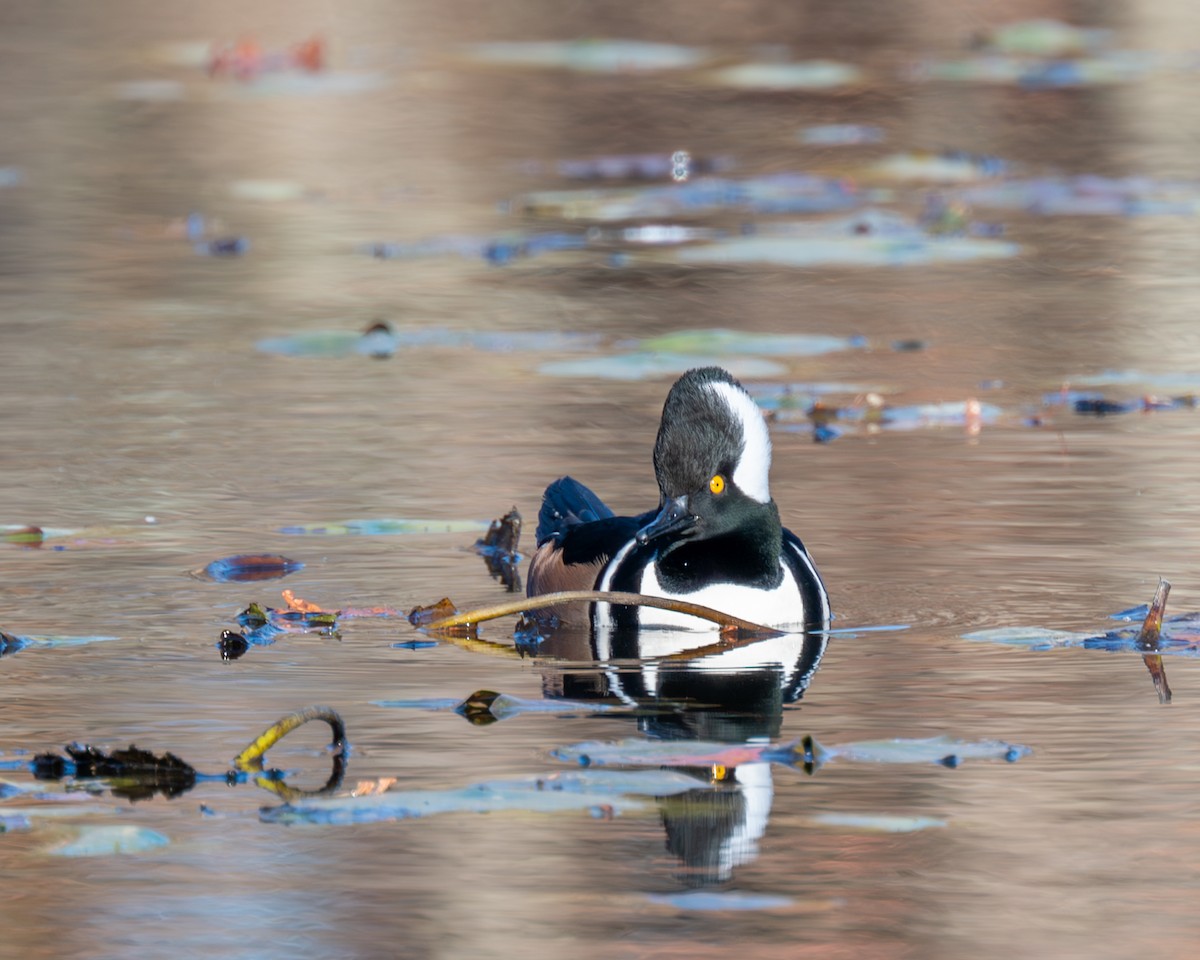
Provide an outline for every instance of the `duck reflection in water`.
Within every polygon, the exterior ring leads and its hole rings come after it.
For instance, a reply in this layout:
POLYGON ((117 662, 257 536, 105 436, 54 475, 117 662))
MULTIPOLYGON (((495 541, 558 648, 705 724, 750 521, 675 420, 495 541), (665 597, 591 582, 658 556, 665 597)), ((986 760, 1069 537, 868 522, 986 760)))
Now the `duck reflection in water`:
MULTIPOLYGON (((626 591, 699 603, 752 622, 794 631, 733 643, 716 634, 712 624, 687 615, 650 608, 597 603, 552 609, 560 629, 546 631, 538 655, 597 664, 587 670, 545 669, 545 696, 595 702, 620 702, 635 709, 639 731, 651 738, 763 744, 780 737, 783 706, 799 701, 821 661, 830 614, 828 597, 816 567, 799 538, 783 527, 768 485, 772 446, 764 419, 747 391, 724 369, 712 367, 689 371, 674 384, 665 402, 653 456, 660 506, 636 517, 618 517, 588 488, 566 476, 547 487, 539 515, 536 553, 530 565, 527 593, 532 596, 563 590, 626 591)), ((773 794, 770 763, 753 763, 730 769, 691 771, 720 782, 721 789, 695 791, 660 802, 669 850, 682 860, 690 883, 720 882, 754 856, 768 820, 773 794)))

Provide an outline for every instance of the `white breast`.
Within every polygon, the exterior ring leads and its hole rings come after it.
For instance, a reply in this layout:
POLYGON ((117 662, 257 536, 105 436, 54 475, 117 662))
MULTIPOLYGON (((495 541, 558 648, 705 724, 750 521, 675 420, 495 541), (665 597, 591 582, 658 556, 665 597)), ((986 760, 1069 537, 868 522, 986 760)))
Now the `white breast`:
MULTIPOLYGON (((780 586, 770 591, 729 583, 715 583, 688 594, 683 599, 766 626, 803 626, 805 619, 803 599, 790 573, 781 563, 783 575, 780 586)), ((655 608, 643 607, 639 611, 639 623, 643 626, 665 626, 697 630, 717 630, 719 626, 695 617, 655 608)), ((657 563, 652 563, 644 569, 639 591, 646 595, 663 597, 668 596, 657 575, 657 563)))

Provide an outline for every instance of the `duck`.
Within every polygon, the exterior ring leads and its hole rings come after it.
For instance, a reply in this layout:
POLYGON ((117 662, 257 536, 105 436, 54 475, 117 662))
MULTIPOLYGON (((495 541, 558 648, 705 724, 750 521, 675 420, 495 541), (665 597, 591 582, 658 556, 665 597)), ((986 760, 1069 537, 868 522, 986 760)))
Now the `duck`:
MULTIPOLYGON (((825 630, 831 618, 829 597, 815 564, 801 540, 783 525, 769 486, 772 449, 766 421, 751 395, 727 370, 716 366, 688 370, 673 384, 665 401, 652 457, 659 493, 659 506, 636 516, 618 516, 589 487, 566 475, 547 486, 539 509, 535 551, 526 580, 528 597, 564 590, 627 591, 694 602, 765 626, 790 631, 825 630)), ((712 630, 715 625, 689 615, 653 608, 593 602, 587 609, 595 629, 663 627, 712 630)), ((577 619, 579 606, 553 610, 560 620, 577 619)))

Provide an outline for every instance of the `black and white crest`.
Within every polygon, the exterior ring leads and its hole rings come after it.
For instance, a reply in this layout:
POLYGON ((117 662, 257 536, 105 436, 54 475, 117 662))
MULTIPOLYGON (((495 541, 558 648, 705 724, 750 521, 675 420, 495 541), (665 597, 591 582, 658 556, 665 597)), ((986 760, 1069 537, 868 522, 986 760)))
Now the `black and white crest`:
POLYGON ((654 452, 654 465, 663 496, 670 499, 705 487, 714 473, 724 473, 749 497, 763 503, 770 501, 768 477, 771 459, 771 447, 768 430, 758 407, 739 382, 720 367, 692 369, 678 380, 667 397, 654 452))

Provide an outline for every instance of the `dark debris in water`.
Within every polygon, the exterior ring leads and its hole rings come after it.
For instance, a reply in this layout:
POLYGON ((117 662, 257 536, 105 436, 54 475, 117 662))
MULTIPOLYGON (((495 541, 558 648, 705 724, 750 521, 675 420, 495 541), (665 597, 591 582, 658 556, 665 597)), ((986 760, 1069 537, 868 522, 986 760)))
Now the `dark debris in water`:
POLYGON ((455 605, 447 596, 431 605, 419 605, 413 608, 408 615, 408 620, 413 626, 421 627, 445 618, 456 615, 458 611, 455 605))
POLYGON ((88 745, 75 743, 64 748, 65 757, 51 753, 39 754, 32 760, 32 773, 38 780, 87 779, 107 779, 113 795, 135 801, 149 799, 159 793, 168 798, 176 797, 191 789, 196 783, 197 773, 191 765, 169 752, 159 756, 131 745, 108 753, 88 745))
POLYGON ((483 537, 476 540, 475 549, 483 557, 490 575, 503 584, 507 592, 519 593, 522 588, 519 567, 521 556, 518 551, 522 520, 518 510, 515 506, 500 518, 494 519, 483 537))

